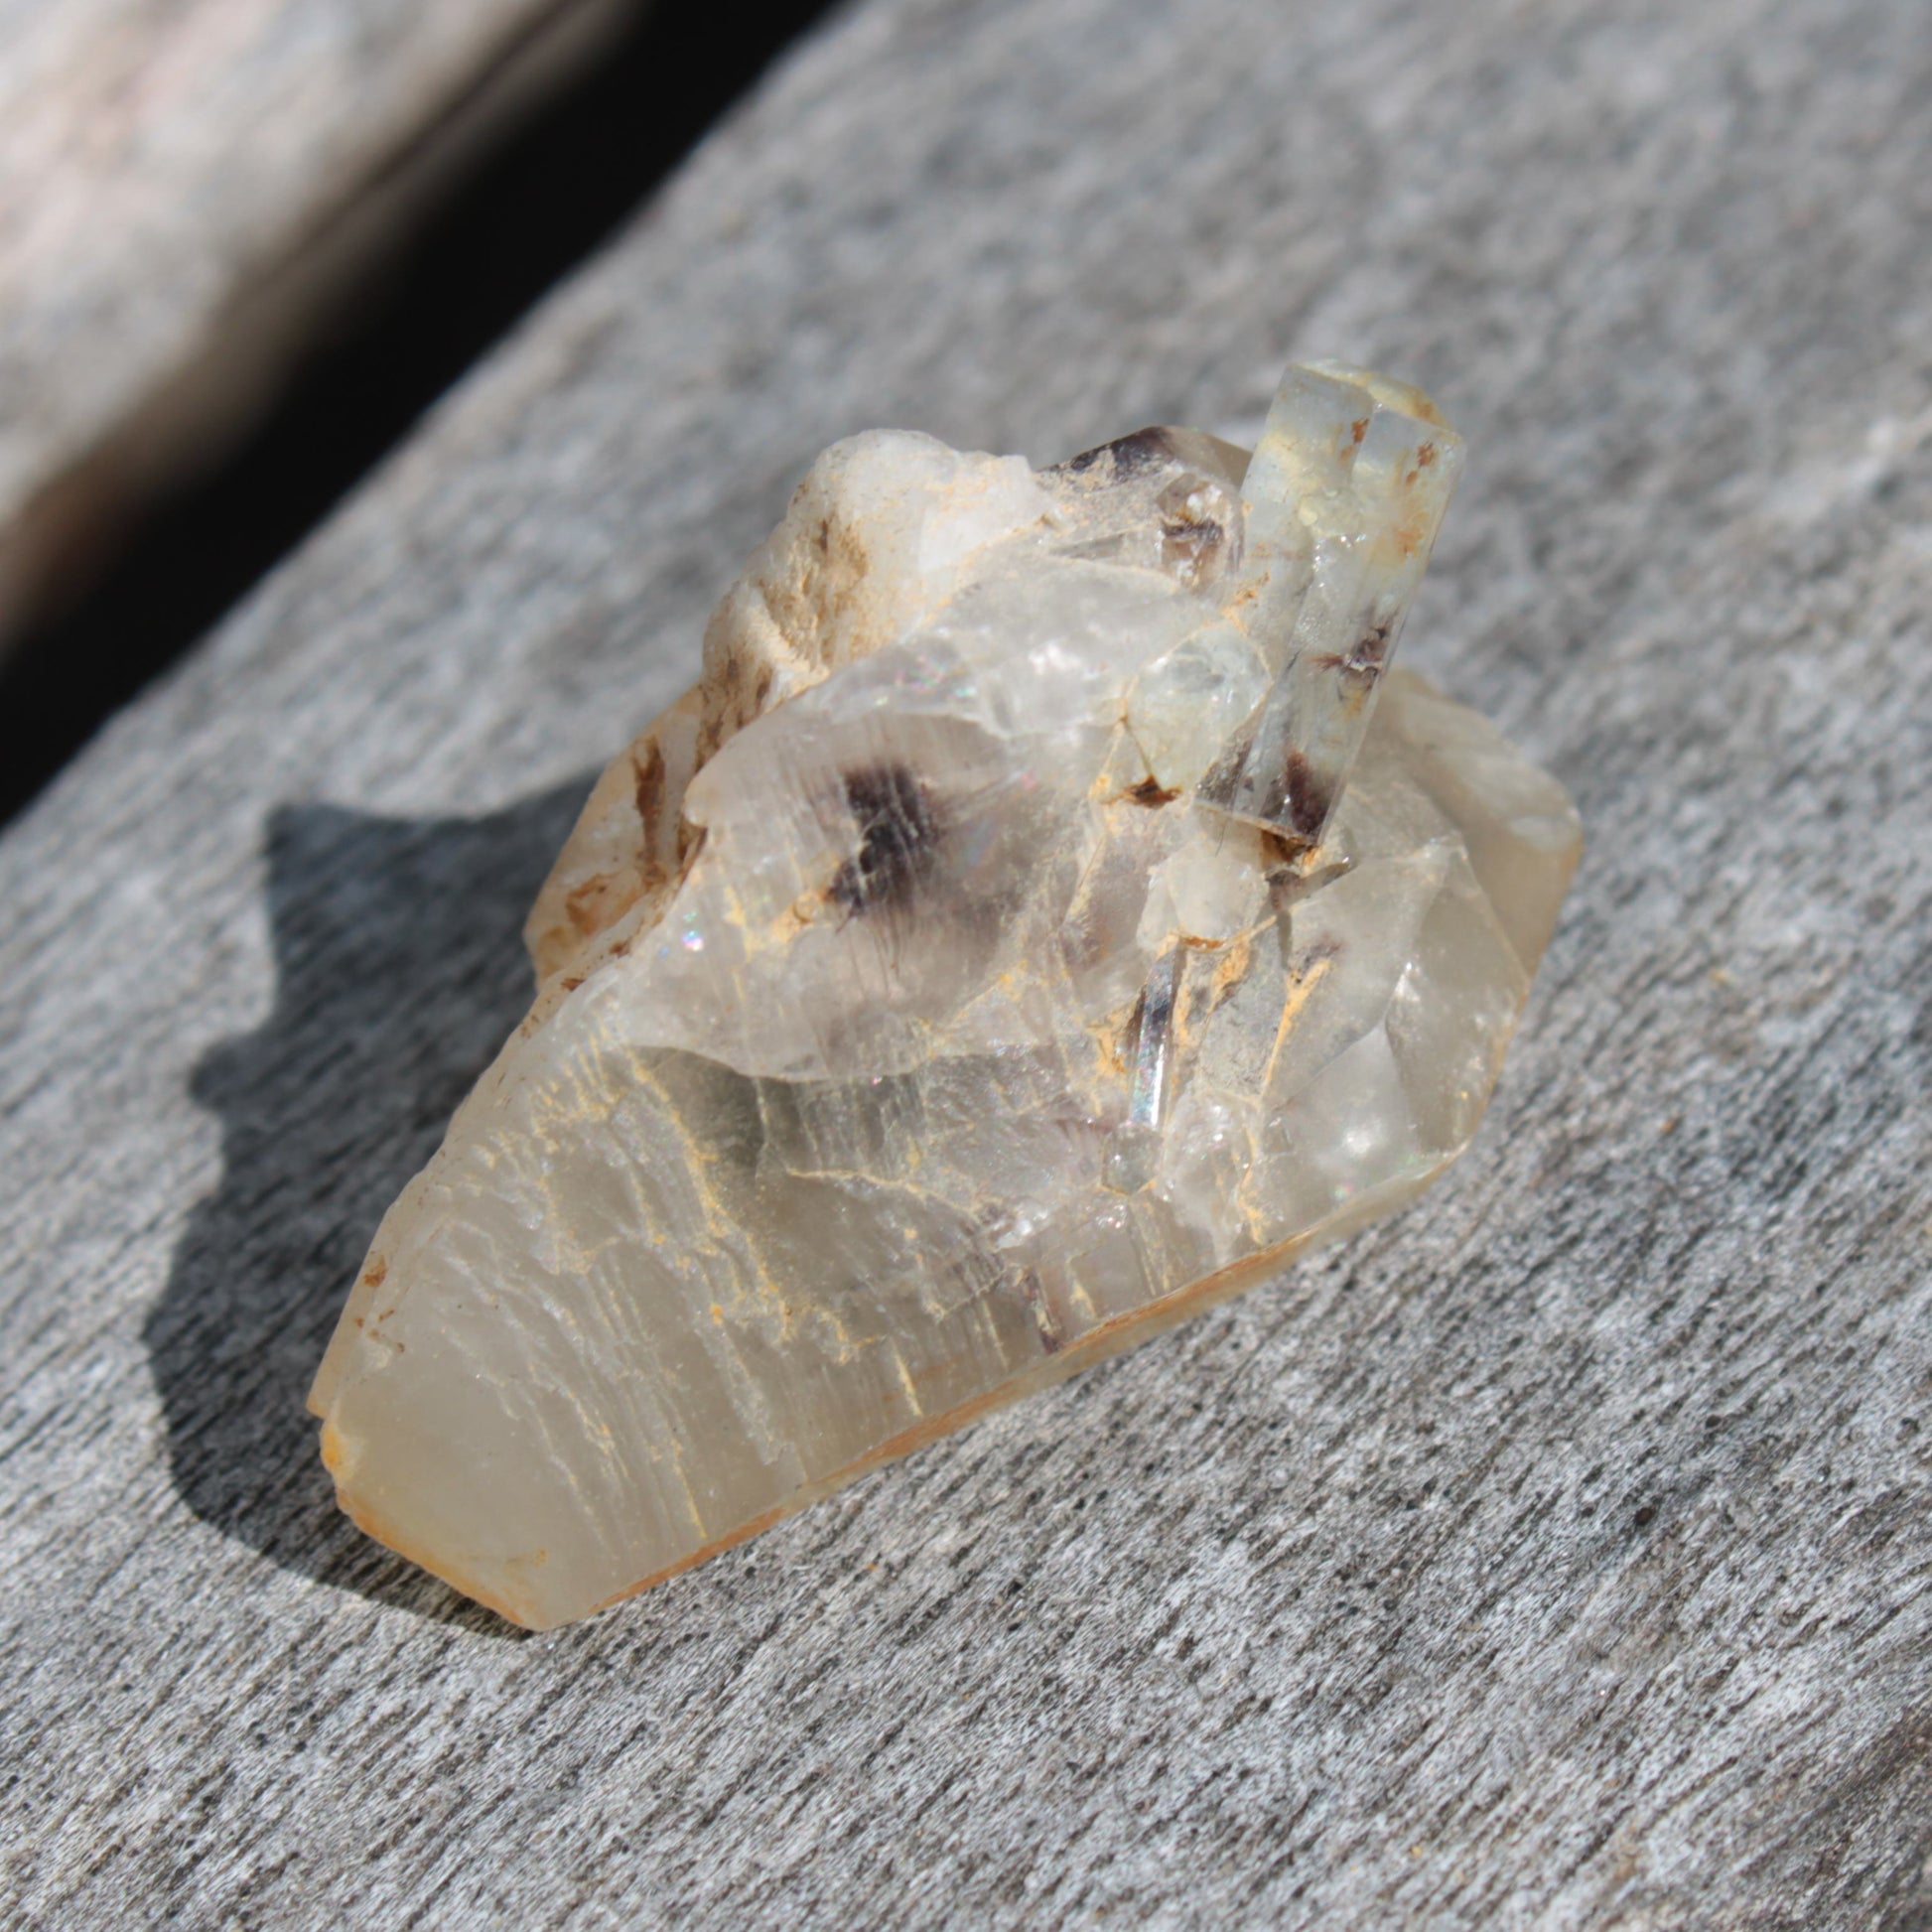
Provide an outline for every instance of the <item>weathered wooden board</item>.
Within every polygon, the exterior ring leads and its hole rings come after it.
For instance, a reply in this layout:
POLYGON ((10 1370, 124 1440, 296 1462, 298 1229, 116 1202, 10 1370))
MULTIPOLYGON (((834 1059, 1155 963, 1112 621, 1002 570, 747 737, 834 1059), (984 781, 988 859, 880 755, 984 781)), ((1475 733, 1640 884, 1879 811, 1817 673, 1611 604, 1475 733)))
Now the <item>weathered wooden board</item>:
POLYGON ((0 1713, 10 1907, 37 1924, 1165 1925, 1907 1928, 1932 1915, 1932 22, 1915 0, 1474 0, 1462 7, 871 0, 782 69, 621 243, 434 419, 417 443, 0 842, 0 1293, 5 1293, 0 1713), (1473 455, 1408 646, 1412 661, 1494 712, 1577 789, 1592 844, 1494 1112, 1470 1157, 1418 1210, 1139 1353, 965 1433, 630 1606, 543 1639, 513 1639, 337 1520, 299 1400, 365 1235, 521 1001, 515 924, 592 764, 686 679, 706 606, 821 444, 882 420, 1044 459, 1152 418, 1251 427, 1282 360, 1325 350, 1405 371, 1452 409, 1473 455))
POLYGON ((626 0, 0 0, 0 641, 72 586, 109 525, 180 471, 200 466, 256 409, 337 298, 400 237, 502 122, 582 64, 635 6, 626 0))

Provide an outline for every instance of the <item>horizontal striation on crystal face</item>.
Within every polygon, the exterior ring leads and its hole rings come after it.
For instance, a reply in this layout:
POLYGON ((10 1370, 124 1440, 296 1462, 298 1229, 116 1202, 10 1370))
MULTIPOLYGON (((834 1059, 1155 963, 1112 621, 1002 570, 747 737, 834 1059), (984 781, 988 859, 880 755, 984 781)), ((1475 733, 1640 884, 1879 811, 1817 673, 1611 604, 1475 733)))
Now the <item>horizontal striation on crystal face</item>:
POLYGON ((947 1428, 1147 1334, 1413 1196, 1473 1134, 1577 858, 1581 835, 1568 797, 1481 720, 1388 663, 1460 460, 1460 445, 1425 397, 1327 363, 1289 372, 1255 457, 1194 430, 1147 429, 1045 472, 891 431, 855 437, 823 455, 707 628, 700 684, 611 763, 530 915, 536 1003, 380 1228, 311 1394, 344 1506, 370 1532, 521 1624, 551 1627, 666 1577, 947 1428))

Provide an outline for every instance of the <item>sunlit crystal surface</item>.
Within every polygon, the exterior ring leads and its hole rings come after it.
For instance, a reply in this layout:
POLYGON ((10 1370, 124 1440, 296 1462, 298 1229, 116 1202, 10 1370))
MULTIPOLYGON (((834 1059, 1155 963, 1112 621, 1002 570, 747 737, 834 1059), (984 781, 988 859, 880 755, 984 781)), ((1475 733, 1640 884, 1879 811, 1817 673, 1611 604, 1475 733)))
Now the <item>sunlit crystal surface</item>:
POLYGON ((1461 446, 1424 397, 1378 377, 1329 365, 1290 371, 1254 457, 1192 430, 1147 430, 1048 471, 881 431, 828 450, 708 626, 701 683, 611 764, 530 916, 537 1002, 381 1226, 312 1393, 343 1503, 372 1533, 526 1625, 561 1623, 703 1557, 984 1407, 1051 1380, 1407 1200, 1469 1141, 1580 847, 1568 798, 1474 715, 1387 664, 1458 466, 1461 446))

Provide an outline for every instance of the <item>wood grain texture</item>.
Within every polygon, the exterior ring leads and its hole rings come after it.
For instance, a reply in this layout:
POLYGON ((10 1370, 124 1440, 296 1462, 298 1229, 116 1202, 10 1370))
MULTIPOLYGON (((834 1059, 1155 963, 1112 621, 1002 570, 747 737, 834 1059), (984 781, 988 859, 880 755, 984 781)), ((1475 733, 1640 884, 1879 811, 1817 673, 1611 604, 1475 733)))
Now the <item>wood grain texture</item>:
POLYGON ((1932 1920, 1932 23, 1914 0, 1570 0, 1263 8, 1252 0, 871 0, 789 62, 615 248, 443 409, 404 455, 0 842, 1 1711, 8 1907, 35 1924, 1439 1926, 1909 1928, 1932 1920), (1252 430, 1282 361, 1323 351, 1406 373, 1444 400, 1473 457, 1406 645, 1410 661, 1489 711, 1576 789, 1592 843, 1490 1118, 1468 1159, 1414 1211, 1137 1353, 945 1442, 627 1607, 546 1638, 518 1639, 358 1538, 334 1512, 299 1400, 368 1231, 521 1003, 518 919, 595 762, 687 681, 705 609, 823 443, 881 421, 1043 460, 1152 419, 1252 430))
POLYGON ((255 412, 307 341, 509 119, 585 62, 635 5, 623 0, 0 0, 0 645, 83 570, 109 525, 178 474, 202 468, 255 412))

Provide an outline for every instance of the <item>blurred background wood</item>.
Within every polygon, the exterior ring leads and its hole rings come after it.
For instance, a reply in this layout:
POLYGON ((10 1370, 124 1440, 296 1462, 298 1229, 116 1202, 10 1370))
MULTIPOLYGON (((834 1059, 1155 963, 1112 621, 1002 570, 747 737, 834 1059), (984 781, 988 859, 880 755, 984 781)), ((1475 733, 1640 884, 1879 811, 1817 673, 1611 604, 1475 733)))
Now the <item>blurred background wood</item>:
POLYGON ((0 0, 0 649, 32 620, 73 595, 141 506, 183 474, 208 465, 266 402, 292 361, 512 120, 532 109, 607 46, 643 0, 0 0))
MULTIPOLYGON (((289 138, 265 136, 240 84, 207 127, 175 111, 160 129, 205 167, 208 193, 140 205, 145 220, 182 229, 182 267, 108 255, 44 261, 16 336, 60 307, 64 275, 127 297, 140 324, 178 323, 194 309, 195 272, 225 265, 245 280, 234 302, 207 315, 195 364, 207 379, 164 383, 157 408, 189 444, 150 436, 144 415, 110 440, 121 454, 147 452, 134 470, 83 456, 80 492, 54 486, 59 543, 33 545, 41 591, 0 614, 0 825, 13 816, 117 708, 180 658, 408 436, 438 397, 630 217, 787 44, 827 11, 828 0, 768 0, 724 31, 712 16, 646 5, 556 3, 439 120, 423 126, 309 234, 289 261, 225 258, 238 213, 291 214, 274 195, 236 185, 263 146, 274 156, 366 134, 369 110, 343 75, 438 26, 322 1, 302 60, 286 44, 302 9, 257 17, 270 58, 237 62, 249 85, 306 86, 310 118, 292 117, 289 138)), ((58 340, 62 396, 124 401, 123 348, 107 325, 58 340)), ((179 106, 165 86, 128 83, 88 126, 64 131, 122 161, 155 94, 179 106)), ((42 206, 75 214, 75 186, 48 165, 19 167, 17 226, 42 206)), ((0 89, 22 97, 36 38, 0 43, 0 89)), ((191 3, 174 16, 174 36, 206 51, 208 7, 191 3)), ((164 38, 158 28, 131 51, 136 77, 164 38)), ((128 185, 107 168, 103 205, 128 185)))
POLYGON ((7 1765, 4 1907, 31 1924, 1019 1925, 1914 1928, 1932 1916, 1932 22, 1916 0, 1478 0, 1457 9, 1116 0, 866 0, 782 67, 612 247, 434 414, 408 448, 0 838, 0 1751, 7 1765), (1424 382, 1467 435, 1472 459, 1404 652, 1572 783, 1591 846, 1488 1124, 1466 1161, 1415 1210, 1146 1349, 935 1447, 651 1595, 576 1628, 524 1641, 365 1542, 335 1514, 300 1397, 368 1233, 520 1005, 516 924, 595 763, 689 679, 705 611, 825 442, 882 421, 1045 461, 1151 420, 1250 432, 1288 356, 1338 352, 1424 382))

